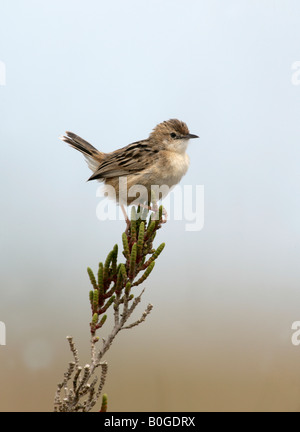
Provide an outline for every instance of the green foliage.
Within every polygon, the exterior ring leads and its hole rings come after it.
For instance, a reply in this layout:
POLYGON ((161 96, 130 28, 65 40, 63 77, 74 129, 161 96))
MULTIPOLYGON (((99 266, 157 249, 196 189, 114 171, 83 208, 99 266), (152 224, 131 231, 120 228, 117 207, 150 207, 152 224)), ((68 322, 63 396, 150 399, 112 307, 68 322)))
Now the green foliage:
POLYGON ((100 262, 98 270, 97 281, 93 271, 89 268, 87 269, 90 281, 93 288, 89 293, 92 315, 92 320, 90 324, 92 336, 95 336, 96 331, 104 325, 107 316, 105 313, 113 303, 115 310, 118 304, 134 300, 134 295, 132 288, 138 286, 148 278, 154 267, 155 262, 166 244, 162 243, 157 249, 153 249, 153 243, 157 230, 161 228, 163 211, 161 205, 154 221, 148 214, 148 210, 132 207, 130 224, 127 231, 122 234, 123 255, 126 261, 118 264, 118 245, 115 245, 113 249, 109 253, 104 263, 100 262), (151 255, 148 259, 147 255, 151 255))
POLYGON ((102 403, 101 407, 100 412, 106 412, 107 410, 107 405, 108 401, 107 394, 103 394, 102 399, 102 403))

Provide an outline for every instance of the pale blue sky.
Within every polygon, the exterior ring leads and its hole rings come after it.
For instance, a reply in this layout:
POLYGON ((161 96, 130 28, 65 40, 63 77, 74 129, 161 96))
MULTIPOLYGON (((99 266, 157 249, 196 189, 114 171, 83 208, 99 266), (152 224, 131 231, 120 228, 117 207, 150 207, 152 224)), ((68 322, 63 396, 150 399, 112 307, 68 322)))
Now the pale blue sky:
MULTIPOLYGON (((291 85, 292 64, 300 59, 300 5, 299 1, 259 0, 202 1, 198 0, 129 0, 125 1, 67 0, 2 0, 0 7, 0 60, 6 65, 6 86, 0 86, 0 105, 1 281, 0 321, 6 322, 11 346, 20 336, 25 339, 58 329, 62 339, 69 332, 84 334, 88 311, 86 266, 94 267, 120 239, 124 224, 119 221, 99 222, 96 217, 97 183, 85 182, 90 173, 82 156, 57 139, 66 129, 77 133, 103 151, 110 151, 147 136, 156 123, 175 117, 183 120, 200 139, 191 141, 188 151, 192 163, 181 184, 205 186, 205 225, 202 231, 191 233, 184 231, 184 222, 170 221, 159 234, 157 241, 165 241, 167 246, 148 284, 145 302, 150 301, 157 307, 153 322, 172 328, 177 318, 177 310, 189 312, 180 329, 192 337, 216 338, 220 328, 232 336, 229 343, 239 346, 237 334, 242 318, 247 321, 245 332, 262 333, 262 341, 272 339, 273 349, 290 349, 290 327, 293 321, 300 320, 299 256, 300 252, 300 170, 299 118, 300 102, 300 86, 291 85), (273 325, 268 334, 263 332, 266 315, 273 325), (74 310, 67 305, 71 295, 74 310), (20 318, 23 326, 15 325, 20 318)), ((51 339, 53 359, 56 355, 55 339, 51 339)))

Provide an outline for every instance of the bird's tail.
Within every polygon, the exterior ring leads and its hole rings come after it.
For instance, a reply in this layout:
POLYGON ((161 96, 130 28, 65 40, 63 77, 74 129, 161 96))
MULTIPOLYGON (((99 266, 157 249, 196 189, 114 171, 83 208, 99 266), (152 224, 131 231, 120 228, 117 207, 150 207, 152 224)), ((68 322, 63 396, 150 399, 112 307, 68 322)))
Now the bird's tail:
POLYGON ((60 139, 67 143, 72 147, 81 152, 84 156, 87 162, 90 169, 94 172, 96 171, 102 161, 104 157, 104 153, 99 151, 89 143, 82 138, 72 132, 66 131, 64 136, 60 137, 60 139))

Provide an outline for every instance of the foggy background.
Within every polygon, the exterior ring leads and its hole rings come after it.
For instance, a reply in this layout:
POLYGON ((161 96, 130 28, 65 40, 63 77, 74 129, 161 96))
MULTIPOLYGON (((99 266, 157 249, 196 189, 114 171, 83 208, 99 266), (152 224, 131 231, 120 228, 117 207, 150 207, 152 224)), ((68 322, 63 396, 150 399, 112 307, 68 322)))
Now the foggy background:
POLYGON ((187 122, 191 132, 201 137, 189 144, 190 168, 181 185, 205 185, 205 223, 202 231, 188 232, 185 228, 186 221, 169 221, 158 234, 155 245, 166 242, 166 247, 146 285, 146 291, 135 318, 139 318, 149 301, 155 306, 144 324, 119 334, 108 354, 109 372, 105 388, 109 411, 173 411, 300 410, 300 347, 292 344, 292 322, 300 320, 299 254, 300 250, 300 170, 299 120, 300 86, 293 65, 300 60, 300 5, 298 1, 262 0, 203 1, 199 0, 130 0, 124 1, 62 0, 0 0, 0 59, 7 72, 0 85, 1 271, 0 321, 6 324, 6 346, 0 346, 0 411, 52 411, 56 387, 72 357, 65 337, 71 333, 78 347, 81 364, 89 363, 89 282, 86 267, 96 268, 116 243, 120 244, 125 221, 99 221, 96 216, 98 183, 85 181, 91 174, 82 156, 57 138, 67 130, 77 133, 102 151, 109 152, 137 140, 146 138, 156 124, 172 117, 187 122))

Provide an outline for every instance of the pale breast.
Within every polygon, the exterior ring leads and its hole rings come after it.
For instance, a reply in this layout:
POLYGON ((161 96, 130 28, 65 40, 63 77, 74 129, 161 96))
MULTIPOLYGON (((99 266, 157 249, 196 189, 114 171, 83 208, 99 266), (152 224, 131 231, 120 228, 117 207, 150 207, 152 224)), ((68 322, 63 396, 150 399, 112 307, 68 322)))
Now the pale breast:
POLYGON ((170 187, 175 185, 179 183, 181 179, 186 173, 188 169, 189 165, 189 156, 185 153, 183 154, 170 152, 172 156, 170 156, 167 158, 165 166, 163 168, 163 174, 162 172, 163 181, 170 187))
POLYGON ((186 153, 182 154, 173 152, 165 151, 160 151, 160 157, 157 162, 144 171, 139 177, 148 183, 159 185, 166 185, 171 187, 179 183, 181 179, 186 173, 188 169, 189 165, 189 158, 186 153))

